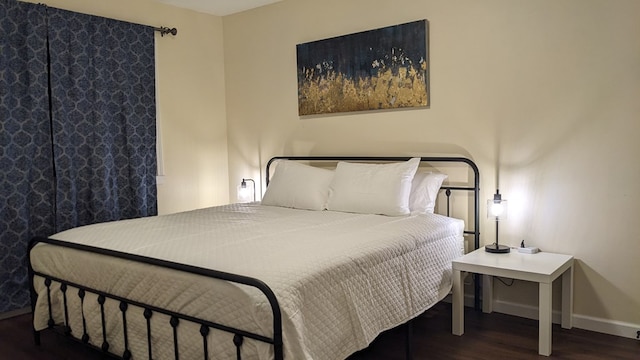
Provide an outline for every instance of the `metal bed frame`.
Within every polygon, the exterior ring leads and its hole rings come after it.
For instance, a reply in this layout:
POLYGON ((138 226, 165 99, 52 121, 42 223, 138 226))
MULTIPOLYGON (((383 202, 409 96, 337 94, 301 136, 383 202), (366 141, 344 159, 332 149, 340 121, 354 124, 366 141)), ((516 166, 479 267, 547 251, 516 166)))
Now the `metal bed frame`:
MULTIPOLYGON (((153 359, 151 318, 156 313, 167 315, 170 320, 167 325, 172 327, 174 355, 175 360, 180 359, 178 332, 180 323, 186 321, 199 325, 203 348, 203 359, 209 359, 207 336, 212 328, 232 334, 238 360, 242 359, 241 349, 245 337, 273 345, 274 360, 284 360, 282 329, 282 317, 277 298, 269 286, 259 279, 152 258, 41 237, 35 237, 28 244, 28 266, 32 309, 35 313, 37 295, 34 285, 34 276, 42 277, 46 288, 49 314, 48 329, 57 328, 65 335, 90 347, 97 349, 110 356, 127 360, 132 356, 129 346, 129 336, 127 326, 127 311, 131 305, 143 309, 143 315, 146 320, 148 359, 153 359), (176 270, 254 287, 262 292, 270 304, 273 317, 273 336, 270 337, 236 328, 210 320, 197 318, 111 294, 36 271, 32 267, 30 253, 34 246, 40 243, 45 243, 114 257, 176 270), (109 351, 110 345, 107 340, 104 303, 108 300, 119 302, 118 308, 121 313, 123 342, 125 350, 121 355, 109 351), (96 295, 100 310, 102 330, 102 344, 98 347, 89 343, 83 304, 87 293, 96 295), (83 333, 79 336, 72 334, 69 325, 69 310, 67 305, 69 296, 76 296, 80 299, 83 333), (52 285, 58 283, 63 297, 63 305, 64 325, 56 326, 53 316, 51 297, 52 285), (69 286, 78 290, 75 294, 68 294, 69 286)), ((479 248, 479 171, 474 162, 466 158, 458 157, 422 157, 420 162, 431 163, 466 163, 473 173, 473 186, 442 186, 447 200, 447 217, 450 212, 450 196, 452 191, 468 191, 473 193, 474 213, 473 228, 463 232, 474 237, 474 249, 479 248)), ((395 162, 408 160, 412 157, 316 156, 279 156, 269 160, 266 166, 266 184, 270 179, 269 170, 273 163, 279 160, 322 162, 354 161, 359 162, 395 162)), ((406 359, 411 358, 411 321, 407 321, 406 359)), ((474 280, 475 290, 475 307, 479 309, 479 282, 474 280)), ((35 345, 40 345, 40 332, 33 329, 35 345)))

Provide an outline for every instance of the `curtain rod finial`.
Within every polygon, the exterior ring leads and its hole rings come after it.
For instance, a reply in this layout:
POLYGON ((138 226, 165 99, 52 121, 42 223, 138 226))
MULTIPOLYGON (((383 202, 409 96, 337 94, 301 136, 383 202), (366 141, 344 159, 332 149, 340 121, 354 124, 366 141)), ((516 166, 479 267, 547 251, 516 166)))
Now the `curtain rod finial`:
POLYGON ((166 34, 170 34, 174 36, 177 35, 177 29, 175 28, 161 27, 159 28, 155 28, 155 31, 157 31, 161 33, 161 36, 163 36, 166 34))

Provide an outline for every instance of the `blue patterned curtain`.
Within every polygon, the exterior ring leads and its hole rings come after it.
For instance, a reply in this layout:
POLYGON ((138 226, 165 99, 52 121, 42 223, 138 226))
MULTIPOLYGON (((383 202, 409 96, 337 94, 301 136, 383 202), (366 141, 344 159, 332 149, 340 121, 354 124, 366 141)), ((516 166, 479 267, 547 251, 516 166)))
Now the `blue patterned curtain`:
POLYGON ((29 303, 26 259, 27 241, 34 236, 46 236, 68 228, 98 222, 153 215, 157 215, 156 168, 154 30, 150 27, 66 11, 14 0, 0 0, 0 313, 26 307, 29 303))
POLYGON ((0 0, 0 217, 0 313, 25 307, 29 302, 26 261, 27 241, 35 235, 46 236, 53 232, 54 183, 49 113, 45 9, 41 6, 8 0, 0 0))
POLYGON ((85 224, 153 215, 157 215, 156 188, 156 150, 154 40, 154 31, 151 27, 51 8, 48 10, 51 65, 51 85, 54 152, 57 177, 57 217, 56 226, 58 231, 85 224))

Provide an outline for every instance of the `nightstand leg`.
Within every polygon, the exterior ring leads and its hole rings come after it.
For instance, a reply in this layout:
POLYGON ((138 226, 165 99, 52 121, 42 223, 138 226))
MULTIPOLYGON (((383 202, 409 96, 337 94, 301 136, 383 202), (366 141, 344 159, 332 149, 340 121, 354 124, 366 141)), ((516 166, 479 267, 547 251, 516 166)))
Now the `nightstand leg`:
POLYGON ((453 269, 453 284, 452 307, 452 333, 455 335, 464 335, 464 290, 462 280, 462 275, 461 271, 453 269))
POLYGON ((482 275, 482 309, 483 313, 492 313, 493 297, 493 276, 487 275, 482 275))
POLYGON ((551 354, 552 334, 552 283, 541 283, 539 285, 539 355, 549 356, 551 354))

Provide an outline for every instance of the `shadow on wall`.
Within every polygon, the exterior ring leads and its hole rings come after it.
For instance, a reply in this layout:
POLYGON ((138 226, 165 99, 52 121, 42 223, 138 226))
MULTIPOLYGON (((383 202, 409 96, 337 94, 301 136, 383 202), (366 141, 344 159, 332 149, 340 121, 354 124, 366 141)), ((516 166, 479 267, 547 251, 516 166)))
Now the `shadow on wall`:
MULTIPOLYGON (((583 261, 576 259, 574 269, 574 314, 590 314, 591 317, 606 319, 620 319, 620 314, 612 313, 611 309, 640 309, 640 299, 634 299, 628 295, 629 292, 618 288, 583 261), (603 303, 599 294, 608 294, 608 299, 615 299, 615 302, 603 303), (581 299, 581 301, 575 301, 575 299, 581 299)), ((624 319, 623 321, 631 323, 639 323, 640 319, 624 319)), ((635 284, 629 286, 636 286, 635 284)))
POLYGON ((426 143, 416 142, 412 143, 403 141, 368 141, 364 139, 355 138, 351 135, 347 136, 338 134, 333 138, 320 141, 296 137, 297 134, 293 134, 283 147, 283 154, 310 155, 337 155, 388 156, 447 156, 466 157, 473 160, 468 150, 458 145, 445 143, 426 143))

